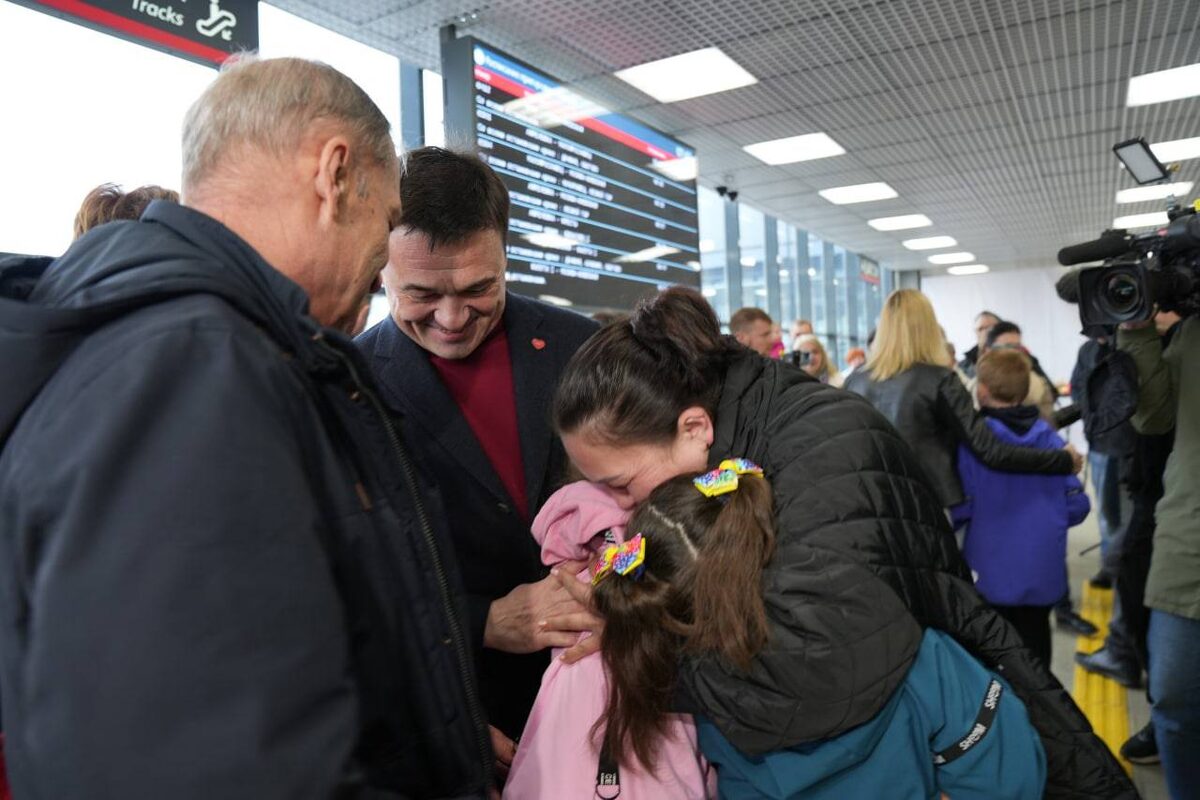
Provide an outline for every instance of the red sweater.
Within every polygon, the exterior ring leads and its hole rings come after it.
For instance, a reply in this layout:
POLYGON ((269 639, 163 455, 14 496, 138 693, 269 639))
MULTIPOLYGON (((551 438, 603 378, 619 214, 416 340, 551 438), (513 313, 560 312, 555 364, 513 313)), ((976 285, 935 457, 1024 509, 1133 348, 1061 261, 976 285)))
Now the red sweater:
POLYGON ((430 361, 470 426, 489 461, 522 518, 529 519, 524 471, 516 411, 516 405, 509 346, 502 322, 473 353, 464 359, 450 360, 430 354, 430 361))

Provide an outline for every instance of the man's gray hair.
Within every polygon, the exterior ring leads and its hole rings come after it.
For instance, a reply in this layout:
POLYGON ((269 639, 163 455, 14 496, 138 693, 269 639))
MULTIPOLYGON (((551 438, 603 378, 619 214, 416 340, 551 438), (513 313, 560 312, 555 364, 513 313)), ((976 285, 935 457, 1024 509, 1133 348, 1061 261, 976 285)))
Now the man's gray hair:
POLYGON ((311 125, 322 119, 342 125, 352 141, 380 165, 397 158, 387 119, 372 100, 356 83, 330 66, 318 62, 294 58, 262 59, 243 55, 227 62, 219 76, 190 108, 183 124, 183 186, 186 191, 210 175, 228 152, 240 145, 249 145, 281 157, 294 151, 311 125))

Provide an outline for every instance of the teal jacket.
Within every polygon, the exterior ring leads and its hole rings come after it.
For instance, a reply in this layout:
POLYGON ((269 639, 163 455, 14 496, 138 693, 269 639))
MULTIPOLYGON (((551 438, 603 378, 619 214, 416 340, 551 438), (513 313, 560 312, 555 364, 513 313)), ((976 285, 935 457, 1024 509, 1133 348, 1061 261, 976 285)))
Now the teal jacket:
POLYGON ((917 656, 902 685, 876 717, 833 739, 752 758, 733 747, 709 721, 697 716, 699 742, 704 755, 718 768, 719 796, 725 800, 749 798, 824 800, 871 798, 914 800, 939 797, 942 792, 957 800, 1037 800, 1043 796, 1046 773, 1044 750, 1021 702, 1005 681, 991 673, 945 633, 926 630, 917 656))

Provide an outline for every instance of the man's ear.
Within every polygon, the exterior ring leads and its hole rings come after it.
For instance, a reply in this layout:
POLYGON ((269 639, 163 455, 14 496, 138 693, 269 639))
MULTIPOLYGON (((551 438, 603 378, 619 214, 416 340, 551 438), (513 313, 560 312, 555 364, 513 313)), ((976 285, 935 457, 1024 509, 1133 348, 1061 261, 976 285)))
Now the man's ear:
POLYGON ((706 448, 710 447, 714 440, 714 427, 712 419, 708 412, 701 406, 690 406, 680 413, 677 423, 677 436, 687 441, 701 444, 706 448))
POLYGON ((322 145, 318 156, 317 169, 314 178, 314 189, 321 202, 320 216, 323 222, 338 222, 344 212, 345 199, 350 191, 349 142, 344 136, 338 135, 326 139, 322 145))

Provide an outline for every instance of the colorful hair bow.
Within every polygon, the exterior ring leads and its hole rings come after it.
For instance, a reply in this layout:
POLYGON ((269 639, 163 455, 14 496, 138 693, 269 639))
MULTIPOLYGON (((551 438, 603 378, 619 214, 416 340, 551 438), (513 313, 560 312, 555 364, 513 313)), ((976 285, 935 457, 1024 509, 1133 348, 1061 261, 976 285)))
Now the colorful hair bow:
POLYGON ((763 476, 762 468, 745 458, 722 460, 717 468, 694 478, 693 483, 700 492, 708 497, 715 497, 737 490, 740 475, 750 475, 763 476))
POLYGON ((643 534, 639 533, 621 545, 610 545, 605 548, 592 570, 592 584, 596 585, 612 574, 630 577, 636 580, 640 578, 644 567, 646 540, 643 534))

